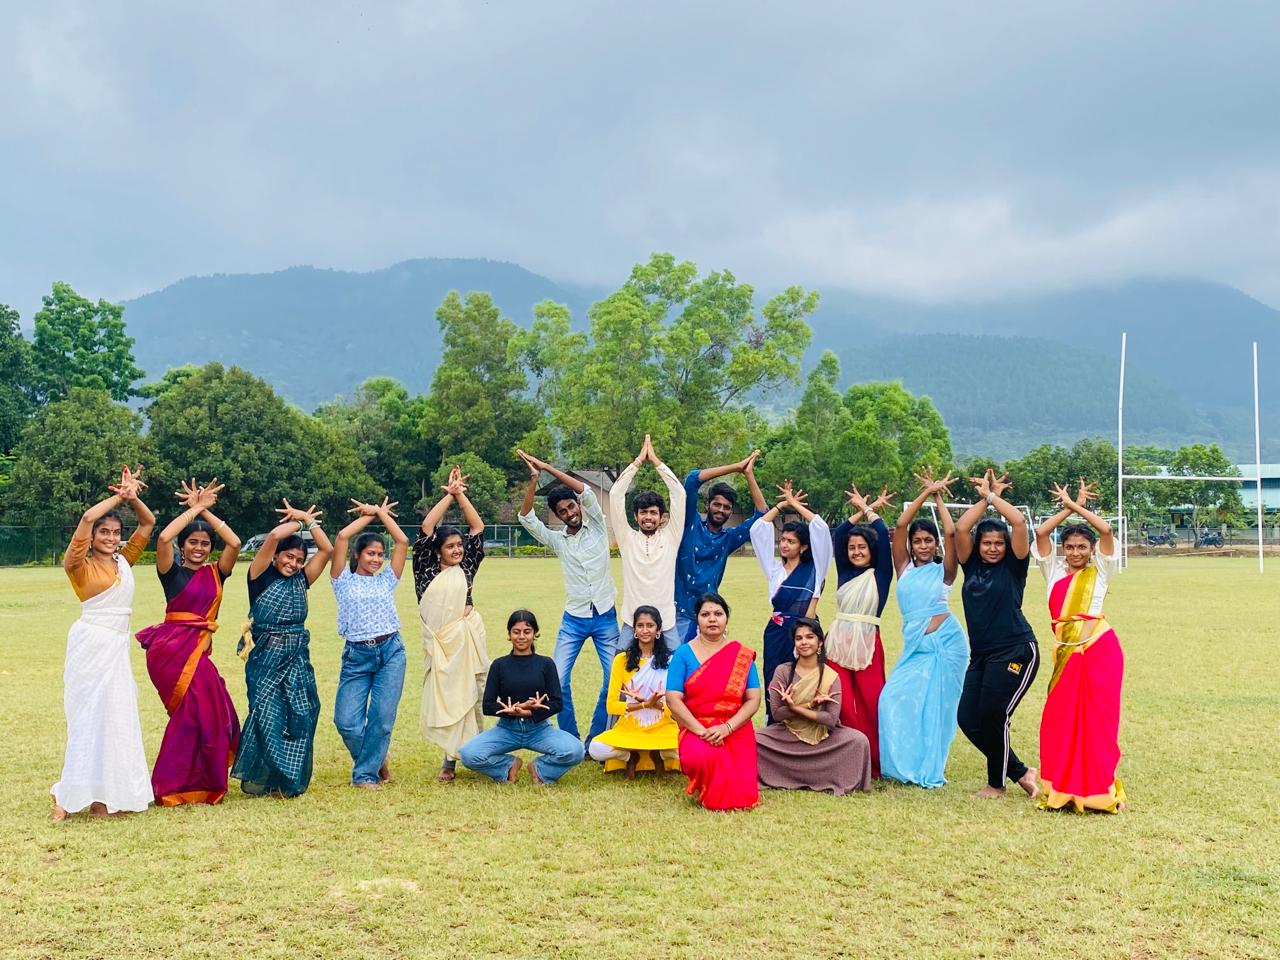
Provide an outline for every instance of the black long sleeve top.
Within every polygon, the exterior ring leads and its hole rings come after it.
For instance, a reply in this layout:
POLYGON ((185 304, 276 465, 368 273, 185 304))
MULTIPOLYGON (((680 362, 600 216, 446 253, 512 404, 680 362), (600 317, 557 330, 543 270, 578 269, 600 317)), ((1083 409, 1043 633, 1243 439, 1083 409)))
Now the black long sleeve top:
POLYGON ((539 694, 546 694, 547 708, 534 710, 530 720, 543 721, 559 713, 562 707, 562 693, 555 664, 551 657, 534 654, 523 656, 508 654, 491 662, 484 692, 482 708, 485 715, 499 717, 511 715, 498 713, 502 706, 498 701, 518 703, 539 694))

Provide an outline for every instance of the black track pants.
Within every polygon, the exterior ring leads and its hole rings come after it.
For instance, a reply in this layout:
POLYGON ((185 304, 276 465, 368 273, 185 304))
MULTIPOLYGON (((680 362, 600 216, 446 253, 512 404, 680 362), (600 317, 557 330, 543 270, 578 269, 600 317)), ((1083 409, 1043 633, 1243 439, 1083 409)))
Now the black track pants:
POLYGON ((1006 778, 1015 782, 1025 775, 1028 768, 1013 751, 1010 742, 1010 722, 1014 712, 1035 678, 1039 664, 1038 645, 1033 642, 1024 642, 1000 650, 972 655, 966 673, 958 711, 958 723, 963 733, 986 757, 988 785, 1003 789, 1006 778))

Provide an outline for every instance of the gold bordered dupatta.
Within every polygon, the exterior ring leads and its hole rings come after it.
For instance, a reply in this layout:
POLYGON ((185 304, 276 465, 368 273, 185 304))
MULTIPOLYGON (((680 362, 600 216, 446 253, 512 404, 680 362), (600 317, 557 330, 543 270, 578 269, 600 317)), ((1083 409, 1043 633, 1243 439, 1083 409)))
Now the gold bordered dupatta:
MULTIPOLYGON (((830 731, 825 725, 797 715, 784 721, 785 726, 802 742, 813 745, 820 743, 830 735, 830 731)), ((797 677, 793 665, 791 678, 792 682, 791 697, 794 703, 816 710, 812 702, 819 689, 819 670, 797 677)), ((823 693, 829 692, 837 677, 836 672, 824 665, 821 675, 823 693)))

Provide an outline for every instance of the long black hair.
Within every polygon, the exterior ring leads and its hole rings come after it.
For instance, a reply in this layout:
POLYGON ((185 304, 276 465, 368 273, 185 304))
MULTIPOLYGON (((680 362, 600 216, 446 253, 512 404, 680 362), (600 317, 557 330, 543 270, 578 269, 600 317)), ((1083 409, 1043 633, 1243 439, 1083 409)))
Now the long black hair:
POLYGON ((658 629, 654 641, 652 655, 655 669, 666 669, 669 663, 670 653, 662 636, 663 624, 660 612, 654 606, 642 605, 635 609, 632 620, 633 632, 631 640, 626 652, 626 668, 628 672, 634 672, 639 668, 641 656, 639 642, 634 631, 634 625, 642 615, 651 617, 658 629))
POLYGON ((386 546, 385 539, 378 532, 368 531, 357 536, 351 549, 349 568, 352 573, 356 572, 359 556, 366 547, 373 543, 382 543, 385 554, 386 546))
POLYGON ((783 533, 790 532, 795 534, 802 548, 803 548, 798 562, 806 563, 812 563, 811 539, 809 527, 806 522, 798 520, 791 520, 783 524, 783 533))

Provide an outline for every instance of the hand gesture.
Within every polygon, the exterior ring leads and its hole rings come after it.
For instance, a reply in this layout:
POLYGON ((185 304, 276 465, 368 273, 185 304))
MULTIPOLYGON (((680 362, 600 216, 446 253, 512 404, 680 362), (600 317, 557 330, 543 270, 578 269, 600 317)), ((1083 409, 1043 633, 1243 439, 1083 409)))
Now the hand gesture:
POLYGON ((142 465, 138 466, 136 470, 132 470, 126 463, 122 468, 120 482, 108 485, 108 490, 128 503, 137 500, 142 489, 145 489, 147 485, 141 480, 142 465))
POLYGON ((792 481, 787 479, 780 485, 776 485, 779 492, 779 504, 785 504, 795 508, 806 505, 807 494, 802 490, 793 489, 792 481))
POLYGON ((1070 492, 1066 485, 1055 483, 1050 488, 1051 494, 1064 510, 1074 510, 1075 504, 1071 497, 1070 492))
POLYGON ((548 694, 544 693, 535 693, 535 695, 524 702, 523 706, 527 711, 526 715, 530 715, 536 710, 549 708, 548 699, 548 694))
POLYGON ((782 702, 790 706, 794 706, 793 696, 794 684, 783 684, 780 680, 774 682, 769 688, 770 692, 777 693, 782 702))
POLYGON ((819 689, 815 694, 810 704, 810 709, 817 709, 821 704, 826 703, 835 702, 835 697, 829 690, 824 693, 819 689))
POLYGON ((845 491, 851 511, 857 513, 864 513, 872 509, 864 496, 858 490, 856 483, 852 483, 849 490, 845 491))
POLYGON ((1087 506, 1089 501, 1098 499, 1097 487, 1096 483, 1092 483, 1086 482, 1082 477, 1078 479, 1079 485, 1075 502, 1080 506, 1087 506))
POLYGON ((353 505, 347 512, 355 514, 361 517, 371 517, 376 516, 379 510, 378 506, 366 503, 358 500, 354 498, 350 498, 353 505))
POLYGON ((639 460, 642 462, 647 459, 656 465, 659 461, 653 448, 650 434, 645 434, 644 441, 640 453, 639 460))
POLYGON ((722 723, 706 729, 700 738, 712 746, 721 746, 724 742, 730 732, 727 723, 722 723))
POLYGON ((942 479, 935 479, 931 468, 926 467, 921 472, 914 475, 921 486, 921 491, 929 496, 940 495, 946 496, 950 494, 949 486, 956 481, 949 470, 942 479))
POLYGON ((998 478, 994 474, 994 470, 989 469, 988 472, 990 490, 998 497, 1002 497, 1006 491, 1013 488, 1013 483, 1008 481, 1008 472, 1002 473, 998 478))
POLYGON ((181 504, 188 508, 196 507, 200 488, 197 484, 195 478, 192 478, 190 482, 186 480, 180 481, 180 489, 175 491, 175 495, 181 504))
POLYGON ((755 463, 761 454, 761 450, 757 448, 752 451, 749 455, 740 462, 739 467, 739 471, 745 474, 753 473, 755 463))
POLYGON ((519 704, 515 703, 513 698, 509 698, 504 702, 500 697, 496 699, 499 706, 498 715, 517 716, 522 716, 523 703, 519 704))
POLYGON ((630 701, 638 703, 645 703, 646 697, 634 688, 630 681, 621 688, 620 693, 630 701))
POLYGON ((541 462, 521 449, 517 449, 517 455, 526 465, 530 471, 530 479, 534 481, 538 480, 540 476, 542 467, 541 462))
POLYGON ((991 483, 994 474, 992 470, 988 469, 985 474, 978 476, 970 476, 969 479, 980 498, 984 499, 992 492, 991 483))
POLYGON ((202 511, 209 510, 217 504, 218 494, 224 488, 226 484, 218 484, 215 476, 208 484, 195 488, 195 495, 189 506, 197 507, 202 511))
POLYGON ((275 512, 282 515, 282 521, 296 521, 301 523, 305 526, 314 523, 320 523, 319 519, 322 515, 322 511, 318 510, 314 504, 305 510, 301 510, 291 505, 285 497, 282 508, 276 508, 275 512))
POLYGON ((446 493, 448 493, 456 498, 466 493, 468 476, 463 474, 459 466, 455 465, 450 472, 448 480, 443 488, 446 493))
POLYGON ((870 505, 871 512, 877 512, 883 507, 888 506, 892 506, 893 501, 896 496, 896 492, 890 491, 888 487, 884 486, 879 496, 870 505))

